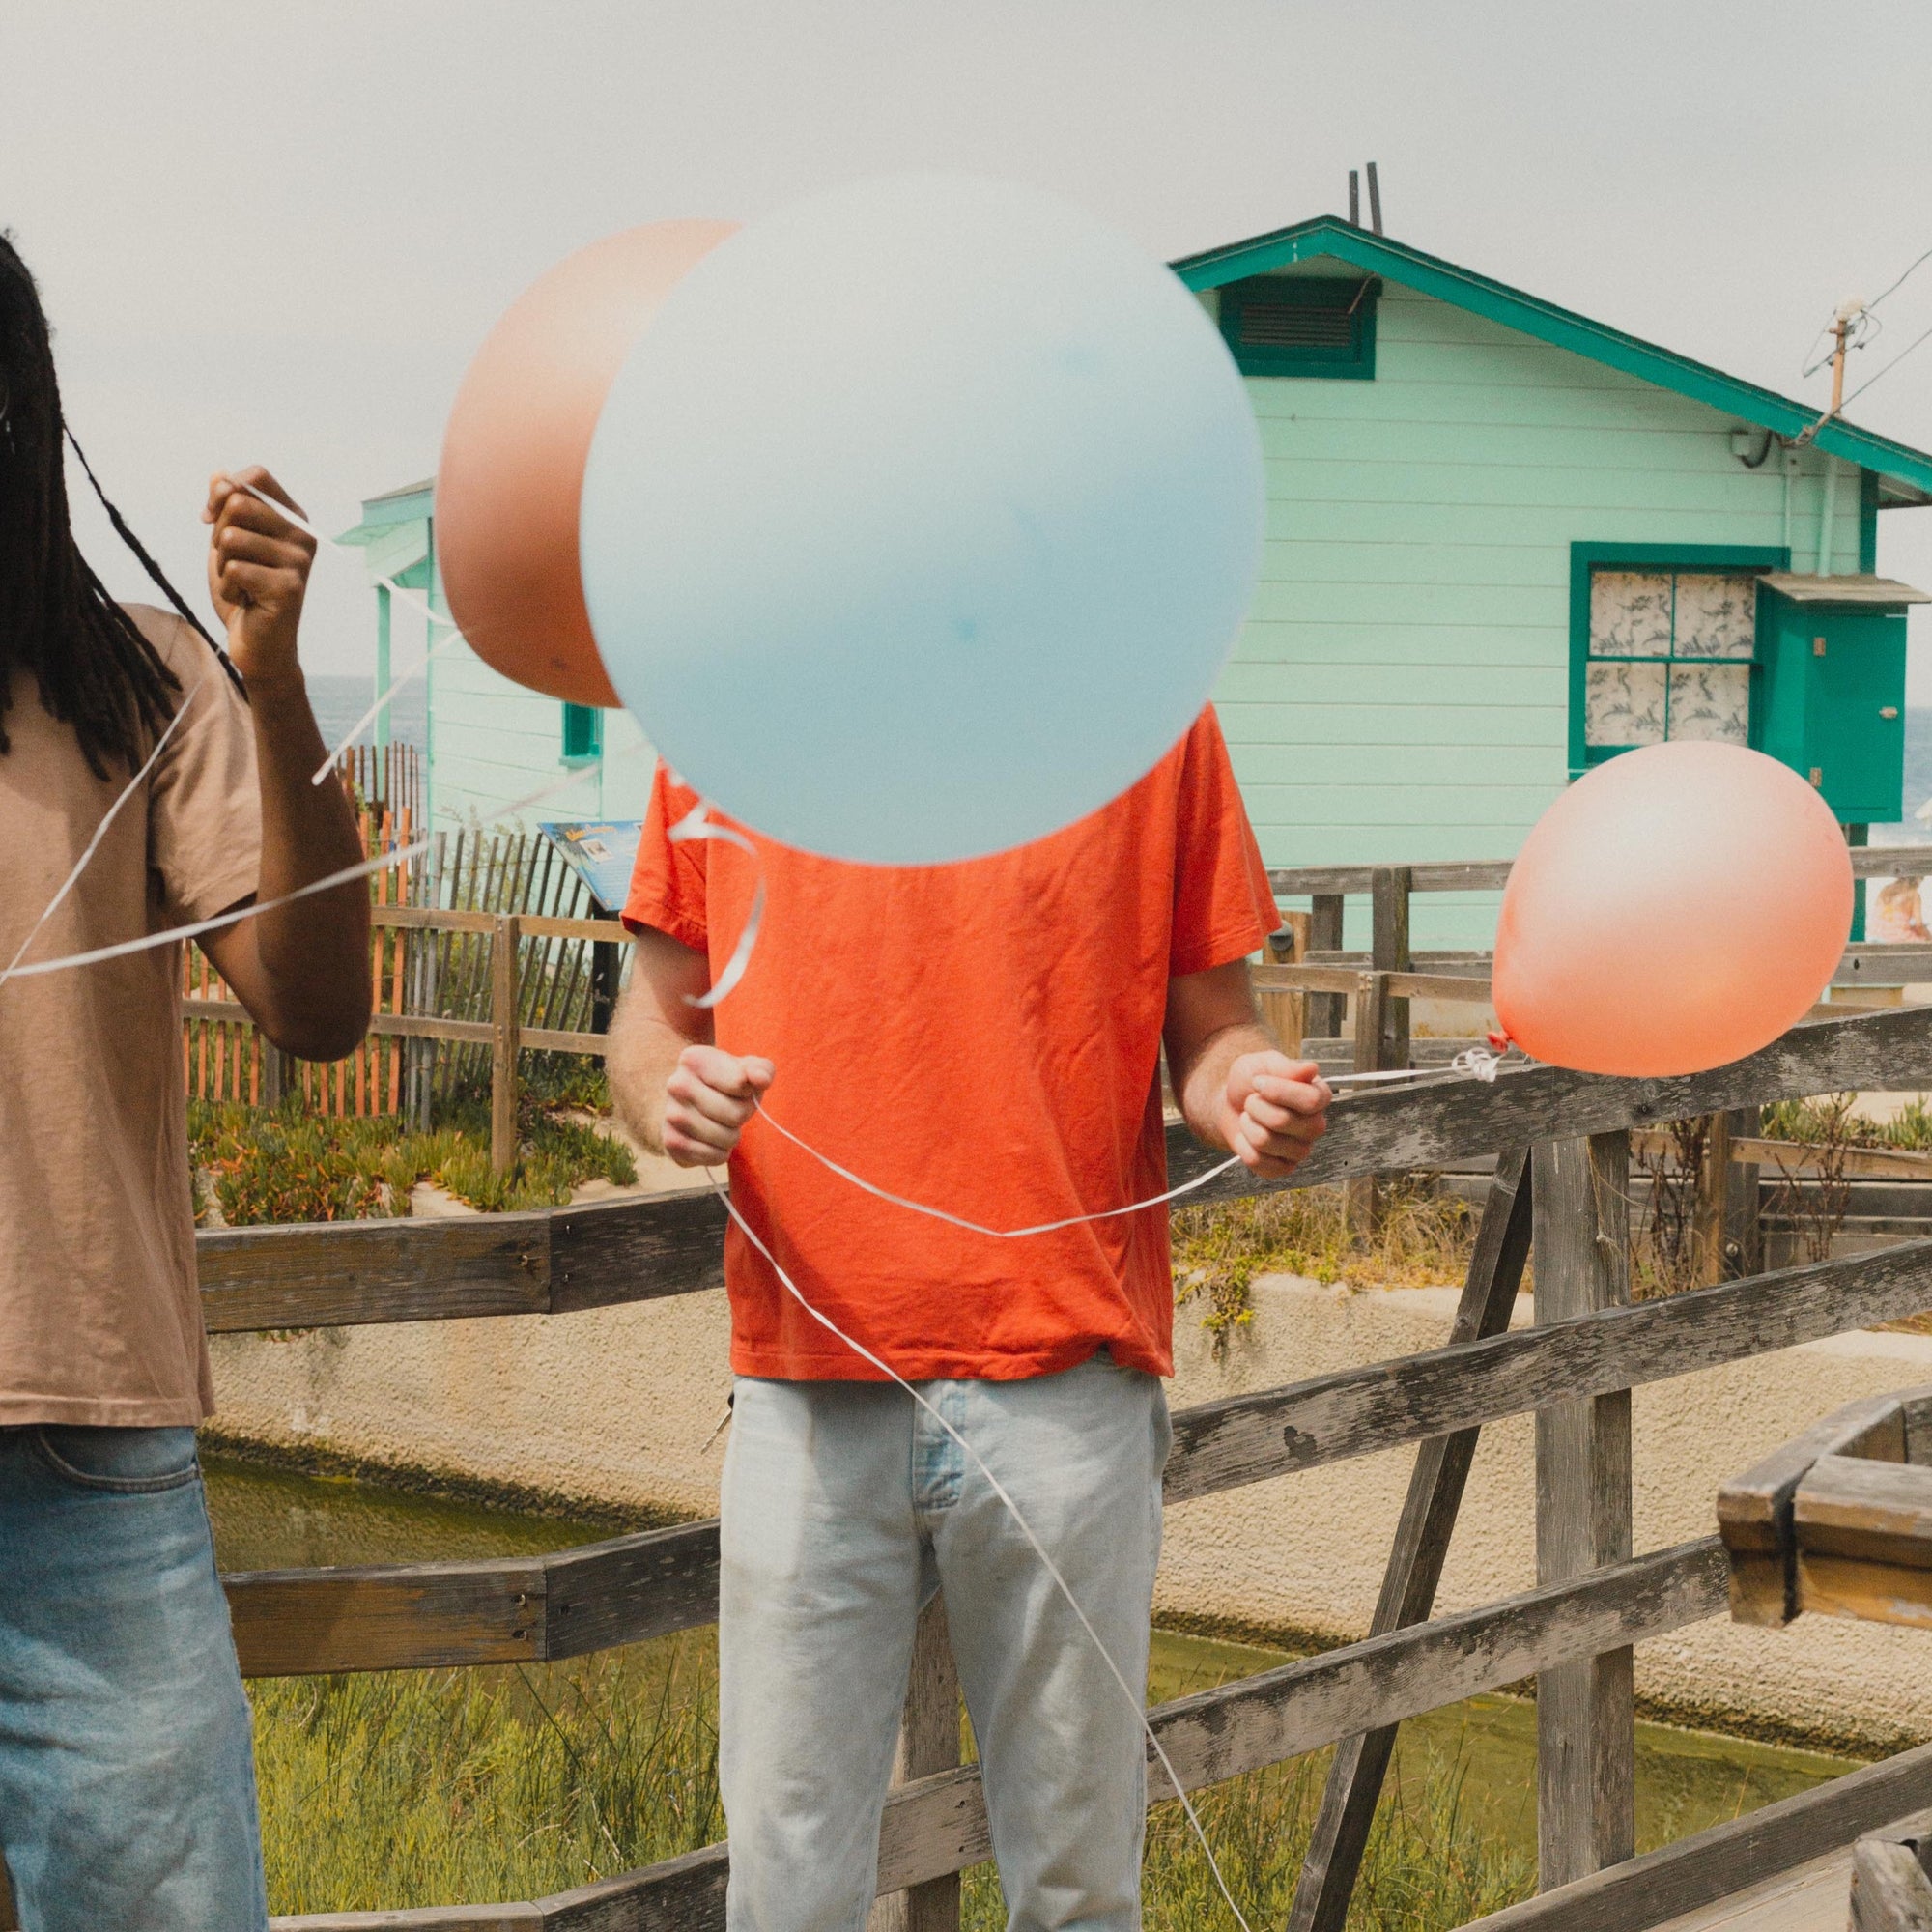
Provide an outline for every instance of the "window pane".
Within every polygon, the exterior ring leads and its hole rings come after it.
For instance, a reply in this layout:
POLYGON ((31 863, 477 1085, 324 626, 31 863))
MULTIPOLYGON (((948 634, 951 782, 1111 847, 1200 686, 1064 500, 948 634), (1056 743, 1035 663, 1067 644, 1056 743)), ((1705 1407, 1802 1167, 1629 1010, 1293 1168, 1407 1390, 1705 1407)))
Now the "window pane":
POLYGON ((1595 664, 1588 666, 1586 691, 1586 742, 1592 746, 1627 746, 1659 743, 1664 739, 1665 674, 1670 668, 1660 664, 1595 664))
POLYGON ((1749 575, 1681 574, 1676 579, 1675 654, 1680 657, 1748 659, 1753 655, 1756 579, 1749 575))
POLYGON ((1743 746, 1748 744, 1749 668, 1744 665, 1680 664, 1669 667, 1670 679, 1669 738, 1674 739, 1715 740, 1743 746))
POLYGON ((1590 651, 1593 656, 1623 657, 1670 654, 1671 581, 1668 572, 1597 571, 1591 577, 1590 651))

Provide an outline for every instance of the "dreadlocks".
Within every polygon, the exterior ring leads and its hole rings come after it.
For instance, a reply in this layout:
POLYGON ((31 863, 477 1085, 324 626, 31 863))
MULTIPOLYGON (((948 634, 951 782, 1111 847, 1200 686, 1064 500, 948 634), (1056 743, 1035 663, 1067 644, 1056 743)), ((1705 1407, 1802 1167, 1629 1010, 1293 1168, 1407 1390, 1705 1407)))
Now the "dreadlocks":
MULTIPOLYGON (((72 727, 91 771, 104 780, 110 761, 133 770, 145 755, 143 744, 166 724, 181 684, 133 620, 112 598, 82 555, 71 534, 64 467, 64 422, 47 324, 32 275, 6 233, 0 233, 0 754, 10 750, 5 712, 14 696, 14 668, 33 673, 45 711, 72 727)), ((117 530, 178 611, 223 655, 103 494, 89 468, 87 473, 117 530)))

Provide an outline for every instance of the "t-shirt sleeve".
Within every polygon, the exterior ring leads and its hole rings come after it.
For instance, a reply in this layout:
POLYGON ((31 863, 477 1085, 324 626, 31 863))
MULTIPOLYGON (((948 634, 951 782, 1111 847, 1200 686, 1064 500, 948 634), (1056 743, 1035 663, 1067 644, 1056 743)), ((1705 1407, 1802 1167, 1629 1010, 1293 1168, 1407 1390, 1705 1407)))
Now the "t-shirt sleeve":
POLYGON ((1182 744, 1179 794, 1170 978, 1206 971, 1251 955, 1282 923, 1215 713, 1211 706, 1203 711, 1182 744))
POLYGON ((183 686, 174 728, 162 747, 150 779, 149 865, 156 878, 162 923, 171 927, 211 918, 256 894, 260 875, 262 830, 254 731, 247 704, 213 650, 185 624, 178 624, 161 654, 183 686))
POLYGON ((698 794, 680 782, 662 759, 658 760, 622 920, 631 930, 649 927, 666 933, 696 952, 708 952, 705 839, 671 844, 668 833, 698 804, 698 794))

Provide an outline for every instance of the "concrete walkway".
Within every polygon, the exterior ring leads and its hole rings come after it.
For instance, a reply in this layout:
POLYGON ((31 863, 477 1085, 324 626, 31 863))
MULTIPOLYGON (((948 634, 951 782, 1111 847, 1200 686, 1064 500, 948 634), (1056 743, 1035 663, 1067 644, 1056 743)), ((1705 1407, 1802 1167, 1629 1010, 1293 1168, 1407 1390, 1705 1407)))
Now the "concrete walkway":
POLYGON ((1847 1850, 1831 1855, 1726 1899, 1719 1904, 1669 1920, 1655 1932, 1847 1932, 1851 1853, 1847 1850))

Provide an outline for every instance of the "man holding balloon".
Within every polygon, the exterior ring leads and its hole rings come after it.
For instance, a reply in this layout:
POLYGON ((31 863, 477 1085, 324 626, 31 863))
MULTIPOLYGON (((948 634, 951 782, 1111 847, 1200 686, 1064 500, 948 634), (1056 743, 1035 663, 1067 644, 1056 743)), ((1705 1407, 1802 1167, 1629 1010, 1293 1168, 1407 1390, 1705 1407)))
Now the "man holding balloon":
POLYGON ((1101 811, 1020 850, 946 867, 882 868, 818 859, 762 839, 669 842, 696 796, 659 770, 626 916, 640 937, 609 1059, 617 1103, 644 1137, 686 1167, 731 1164, 733 1199, 772 1259, 735 1227, 726 1248, 736 1393, 723 1492, 721 1776, 732 1844, 733 1927, 857 1927, 872 1895, 880 1818, 919 1605, 939 1586, 985 1775, 995 1849, 1013 1926, 1137 1926, 1144 1749, 1138 1716, 1110 1674, 1143 1688, 1169 1428, 1159 1378, 1172 1373, 1173 1300, 1164 1208, 1089 1219, 1165 1190, 1159 1046, 1189 1124, 1263 1175, 1288 1173, 1321 1132, 1327 1094, 1312 1065, 1288 1061, 1255 1021, 1244 963, 1276 918, 1213 714, 1208 712, 1150 776, 1101 811), (743 981, 715 1011, 696 1005, 726 965, 762 880, 764 935, 743 981), (805 1303, 909 1381, 968 1445, 809 1313, 805 1303), (854 1189, 778 1129, 808 1129, 816 1148, 899 1201, 854 1189), (908 1210, 900 1202, 937 1205, 969 1228, 908 1210))
POLYGON ((722 1505, 721 1776, 731 1835, 733 1932, 857 1932, 874 1889, 880 1819, 919 1607, 943 1587, 1013 1928, 1138 1926, 1149 1619, 1159 1541, 1173 1315, 1160 1063, 1194 1131, 1263 1176, 1288 1174, 1323 1129, 1328 1089, 1257 1024, 1245 966, 1278 918, 1208 694, 1240 626, 1260 561, 1264 515, 1259 439, 1238 375, 1194 297, 1127 240, 1059 202, 1005 184, 910 177, 853 185, 748 226, 675 221, 611 238, 560 264, 519 299, 479 352, 453 409, 439 474, 438 537, 451 607, 469 643, 510 676, 575 702, 623 701, 662 752, 625 919, 639 937, 607 1062, 619 1110, 680 1164, 731 1171, 726 1265, 737 1382, 722 1505))
POLYGON ((1142 1716, 1173 1355, 1160 1056, 1190 1125, 1261 1175, 1286 1175, 1321 1132, 1329 1095, 1313 1065, 1287 1060, 1255 1019, 1245 963, 1279 921, 1208 692, 1246 608, 1263 534, 1259 447, 1240 381, 1194 298, 1122 239, 1043 197, 980 182, 862 183, 734 234, 718 224, 667 224, 587 249, 529 291, 481 352, 453 413, 440 481, 440 540, 454 611, 476 648, 526 681, 582 701, 613 687, 678 769, 658 768, 625 920, 639 936, 608 1063, 620 1111, 684 1166, 732 1169, 726 1272, 737 1379, 722 1502, 721 1778, 731 1834, 733 1932, 842 1932, 863 1924, 875 1882, 880 1817, 920 1605, 943 1587, 1013 1927, 1135 1927, 1145 1794, 1142 1716))

